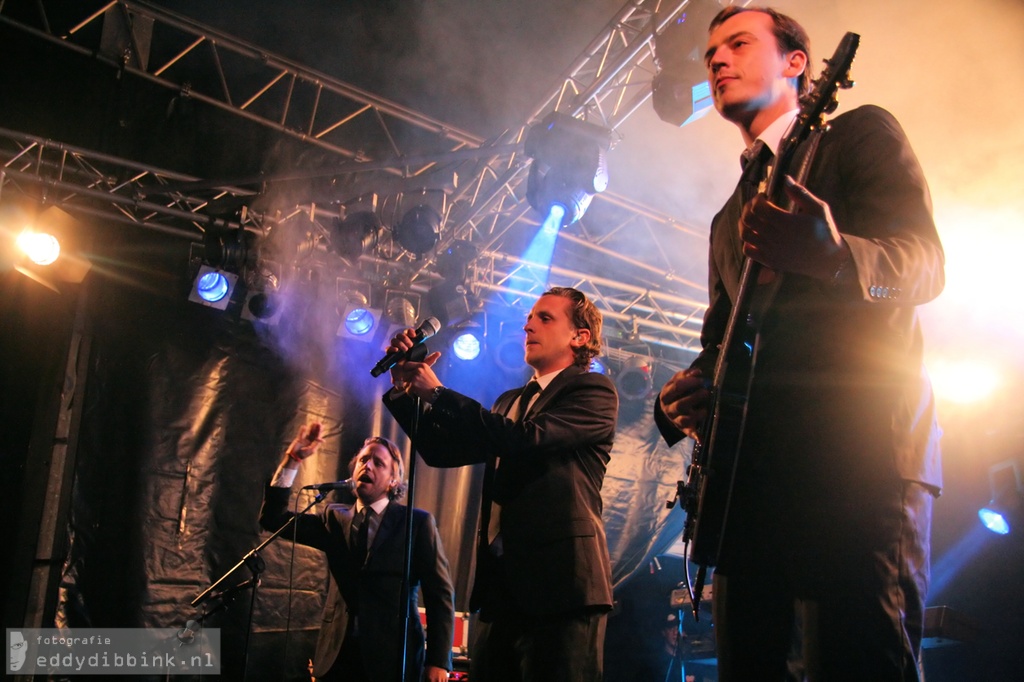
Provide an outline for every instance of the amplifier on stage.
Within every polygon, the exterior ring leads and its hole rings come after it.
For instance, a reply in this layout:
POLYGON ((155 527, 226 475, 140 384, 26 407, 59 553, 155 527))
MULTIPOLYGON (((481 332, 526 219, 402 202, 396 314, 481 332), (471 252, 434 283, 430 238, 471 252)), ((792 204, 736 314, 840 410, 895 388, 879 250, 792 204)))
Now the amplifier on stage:
MULTIPOLYGON (((469 613, 455 611, 455 618, 454 639, 453 641, 452 654, 454 658, 464 658, 468 656, 469 634, 469 613)), ((420 620, 426 630, 427 626, 426 611, 422 606, 418 608, 420 620)))

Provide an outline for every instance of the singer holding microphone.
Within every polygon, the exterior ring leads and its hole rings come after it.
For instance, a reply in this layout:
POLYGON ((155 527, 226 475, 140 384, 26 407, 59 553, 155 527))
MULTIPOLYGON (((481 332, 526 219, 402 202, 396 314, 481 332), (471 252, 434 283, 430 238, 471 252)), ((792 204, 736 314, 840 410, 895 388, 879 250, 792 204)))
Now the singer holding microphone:
MULTIPOLYGON (((399 362, 391 369, 393 388, 383 396, 385 406, 408 433, 419 400, 429 405, 419 422, 416 446, 427 465, 441 467, 485 464, 475 579, 469 606, 481 616, 471 650, 470 680, 477 682, 599 682, 603 676, 603 648, 607 613, 612 607, 611 569, 603 521, 601 489, 614 438, 619 403, 614 385, 606 376, 588 371, 592 359, 601 349, 602 315, 580 290, 556 286, 538 298, 525 323, 524 357, 535 376, 526 386, 503 392, 491 408, 442 385, 432 368, 441 353, 399 362)), ((409 329, 393 338, 388 353, 405 353, 418 347, 420 331, 409 329)))
MULTIPOLYGON (((401 636, 399 608, 405 555, 406 507, 398 503, 406 488, 402 456, 393 442, 381 437, 370 437, 350 462, 348 480, 308 487, 321 491, 346 487, 357 495, 355 504, 329 504, 321 514, 305 514, 296 521, 297 542, 325 551, 331 578, 314 661, 314 674, 317 680, 344 680, 348 682, 387 682, 399 678, 401 636)), ((413 514, 413 540, 410 585, 410 614, 417 614, 417 588, 422 586, 428 625, 426 648, 422 625, 415 615, 408 620, 406 682, 441 682, 449 677, 454 630, 453 590, 448 564, 433 516, 417 508, 413 514)), ((276 530, 291 517, 288 506, 292 485, 302 461, 313 455, 321 442, 319 422, 302 427, 287 449, 265 493, 259 524, 268 531, 276 530)))

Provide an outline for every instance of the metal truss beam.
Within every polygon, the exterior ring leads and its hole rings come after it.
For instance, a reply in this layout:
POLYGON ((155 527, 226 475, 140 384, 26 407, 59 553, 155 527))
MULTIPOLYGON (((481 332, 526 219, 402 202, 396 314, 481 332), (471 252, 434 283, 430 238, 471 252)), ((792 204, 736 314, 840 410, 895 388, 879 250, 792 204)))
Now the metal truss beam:
MULTIPOLYGON (((54 26, 46 12, 57 0, 38 0, 38 21, 8 16, 0 2, 0 22, 106 62, 117 69, 314 146, 336 160, 328 168, 300 169, 286 178, 260 177, 259 184, 302 176, 386 173, 409 192, 422 178, 439 171, 458 174, 459 182, 447 198, 437 253, 459 239, 474 243, 481 255, 471 269, 469 285, 485 304, 508 301, 507 283, 529 266, 518 259, 524 242, 539 226, 525 199, 527 160, 521 150, 528 128, 553 109, 615 130, 649 98, 653 64, 652 36, 687 7, 688 0, 629 0, 565 72, 558 87, 546 96, 523 126, 486 140, 159 7, 136 1, 116 0, 63 26, 54 26), (95 45, 101 27, 109 37, 95 45)), ((706 232, 615 193, 599 194, 583 219, 560 234, 555 264, 526 296, 537 295, 548 284, 572 284, 592 295, 605 314, 610 335, 686 352, 697 351, 700 322, 706 305, 705 287, 677 268, 685 253, 705 253, 706 232)), ((254 182, 196 178, 8 130, 0 130, 0 192, 30 185, 47 188, 48 200, 67 208, 192 239, 213 225, 237 226, 248 219, 265 232, 299 222, 313 242, 323 241, 328 230, 314 200, 285 213, 293 218, 227 215, 213 210, 219 205, 243 204, 258 192, 254 182)), ((406 286, 425 287, 437 280, 434 257, 417 257, 386 241, 381 251, 389 258, 364 257, 361 262, 379 280, 382 270, 400 269, 406 286)))

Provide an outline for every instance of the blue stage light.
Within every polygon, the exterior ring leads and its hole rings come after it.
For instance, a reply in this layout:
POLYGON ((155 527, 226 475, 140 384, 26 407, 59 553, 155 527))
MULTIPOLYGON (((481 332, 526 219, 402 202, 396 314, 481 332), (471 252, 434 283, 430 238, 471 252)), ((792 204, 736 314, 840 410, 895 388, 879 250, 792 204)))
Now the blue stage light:
POLYGON ((598 358, 594 358, 591 362, 590 367, 590 372, 594 373, 603 374, 608 374, 608 369, 598 358))
POLYGON ((474 332, 463 332, 454 339, 452 346, 454 354, 460 359, 466 361, 475 360, 480 354, 482 347, 479 337, 474 332))
POLYGON ((979 517, 985 528, 1000 535, 1007 535, 1010 531, 1010 525, 1004 516, 998 512, 988 508, 983 508, 978 511, 979 517))
POLYGON ((350 333, 357 336, 363 336, 369 333, 374 329, 376 322, 376 317, 370 310, 361 307, 357 307, 350 310, 347 314, 344 323, 346 330, 350 333))
POLYGON ((196 285, 196 291, 200 298, 210 303, 216 303, 222 300, 228 294, 229 286, 227 279, 222 272, 215 271, 208 271, 198 278, 196 285))
POLYGON ((1008 460, 991 466, 989 470, 990 485, 992 496, 987 505, 978 510, 978 516, 986 529, 1000 535, 1009 535, 1014 527, 1019 527, 1024 521, 1024 488, 1016 461, 1008 460))
POLYGON ((571 225, 583 216, 595 194, 606 190, 608 182, 607 153, 610 147, 611 135, 609 130, 559 112, 551 112, 540 122, 530 127, 525 142, 525 154, 532 158, 527 180, 527 201, 540 215, 549 216, 552 205, 557 203, 564 207, 559 226, 571 225))

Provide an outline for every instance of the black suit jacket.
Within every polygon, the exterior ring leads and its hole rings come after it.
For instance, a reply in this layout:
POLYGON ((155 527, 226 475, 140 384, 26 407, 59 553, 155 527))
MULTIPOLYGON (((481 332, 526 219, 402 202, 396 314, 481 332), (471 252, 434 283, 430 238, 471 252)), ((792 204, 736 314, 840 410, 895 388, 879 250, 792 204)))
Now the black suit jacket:
MULTIPOLYGON (((305 514, 297 522, 297 541, 326 552, 331 579, 314 661, 314 675, 324 675, 334 663, 347 633, 350 612, 358 613, 360 641, 364 655, 367 679, 388 680, 397 677, 401 635, 399 612, 401 585, 404 563, 407 507, 391 501, 386 507, 363 566, 354 566, 348 539, 353 515, 352 505, 329 504, 321 515, 305 514)), ((454 633, 453 589, 447 559, 442 547, 434 519, 428 512, 416 509, 413 516, 413 540, 407 670, 407 681, 419 682, 425 663, 451 670, 451 655, 454 633), (424 660, 424 634, 417 610, 417 587, 422 585, 428 625, 428 638, 424 660)), ((260 518, 261 526, 269 531, 277 530, 293 515, 287 511, 290 489, 267 486, 260 518)))
MULTIPOLYGON (((934 402, 922 361, 923 341, 916 306, 937 297, 944 285, 942 248, 932 219, 928 189, 920 167, 899 124, 887 111, 867 105, 837 117, 819 145, 806 183, 810 191, 828 203, 837 226, 852 251, 854 282, 840 289, 806 277, 788 274, 763 322, 734 501, 725 536, 720 570, 758 570, 757 562, 789 563, 826 576, 854 555, 866 557, 883 537, 877 515, 903 481, 917 481, 939 493, 941 474, 934 402)), ((742 256, 737 224, 743 203, 737 190, 712 223, 709 268, 709 304, 702 331, 702 351, 693 364, 710 378, 738 284, 742 256)), ((682 437, 658 410, 656 419, 670 445, 682 437)))
MULTIPOLYGON (((619 401, 613 384, 607 377, 572 366, 563 370, 539 396, 520 424, 505 417, 522 388, 503 392, 491 410, 451 389, 444 390, 421 420, 418 447, 425 462, 441 468, 486 463, 476 569, 471 608, 538 615, 565 612, 587 606, 610 607, 612 603, 611 569, 603 523, 601 489, 613 442, 619 401), (505 571, 503 580, 494 573, 499 570, 485 544, 492 499, 500 502, 505 571), (494 467, 496 457, 501 459, 496 476, 494 467)), ((383 401, 404 429, 409 429, 415 402, 406 396, 395 397, 388 393, 383 401)))

